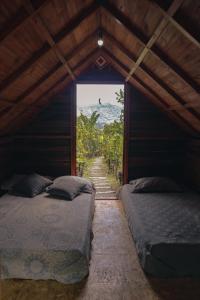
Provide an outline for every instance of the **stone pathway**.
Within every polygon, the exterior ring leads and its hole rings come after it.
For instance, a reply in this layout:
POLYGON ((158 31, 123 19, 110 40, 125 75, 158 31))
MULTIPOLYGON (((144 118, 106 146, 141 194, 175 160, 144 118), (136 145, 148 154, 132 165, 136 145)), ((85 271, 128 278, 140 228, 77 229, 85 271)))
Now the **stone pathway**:
POLYGON ((112 188, 107 177, 106 170, 106 168, 104 164, 103 159, 102 157, 97 157, 99 158, 96 158, 90 170, 89 175, 90 180, 94 183, 96 190, 96 195, 95 200, 116 200, 116 193, 112 188))

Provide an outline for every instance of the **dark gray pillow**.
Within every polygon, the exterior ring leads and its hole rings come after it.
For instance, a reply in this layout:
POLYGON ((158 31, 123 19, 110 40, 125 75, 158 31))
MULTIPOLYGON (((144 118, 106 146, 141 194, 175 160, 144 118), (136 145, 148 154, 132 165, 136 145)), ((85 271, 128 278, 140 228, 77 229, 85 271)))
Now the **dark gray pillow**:
POLYGON ((45 190, 45 188, 51 184, 52 184, 52 181, 44 177, 39 175, 39 174, 34 173, 29 175, 28 175, 23 178, 14 185, 9 193, 13 195, 25 197, 33 197, 39 194, 45 190))
POLYGON ((170 178, 164 177, 143 177, 129 182, 130 186, 130 189, 132 193, 152 193, 159 192, 157 193, 168 192, 181 192, 183 191, 181 187, 172 180, 170 178))
POLYGON ((87 193, 91 194, 94 190, 95 188, 93 183, 85 178, 77 176, 70 176, 78 183, 80 183, 81 187, 81 192, 83 193, 87 193))
POLYGON ((27 175, 23 174, 13 174, 13 175, 5 180, 1 183, 1 189, 6 191, 10 191, 14 185, 24 178, 27 175))
POLYGON ((84 178, 76 176, 62 176, 55 179, 52 185, 47 188, 46 191, 52 196, 60 198, 60 197, 63 198, 67 200, 71 200, 81 193, 83 192, 86 193, 92 193, 93 189, 93 186, 91 182, 84 178))

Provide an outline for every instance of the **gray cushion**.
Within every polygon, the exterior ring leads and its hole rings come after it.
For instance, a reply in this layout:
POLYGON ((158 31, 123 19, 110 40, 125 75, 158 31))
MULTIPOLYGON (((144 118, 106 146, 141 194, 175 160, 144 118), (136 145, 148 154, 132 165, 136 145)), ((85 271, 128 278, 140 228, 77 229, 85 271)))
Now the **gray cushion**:
POLYGON ((53 184, 46 189, 47 193, 55 197, 59 197, 64 198, 67 200, 71 200, 78 195, 83 192, 86 193, 92 193, 93 189, 93 186, 91 182, 84 178, 76 176, 61 176, 63 177, 59 177, 54 180, 53 184))
POLYGON ((128 182, 131 184, 130 189, 132 193, 144 193, 148 192, 152 193, 159 192, 181 192, 183 191, 181 187, 172 180, 170 178, 164 177, 144 177, 128 182))
POLYGON ((34 173, 24 177, 14 185, 9 193, 15 195, 25 197, 33 197, 43 192, 48 185, 52 184, 52 181, 44 177, 39 175, 39 174, 34 173))
POLYGON ((13 174, 13 175, 5 180, 1 183, 1 189, 6 191, 10 191, 14 185, 20 181, 20 180, 26 176, 25 174, 13 174))

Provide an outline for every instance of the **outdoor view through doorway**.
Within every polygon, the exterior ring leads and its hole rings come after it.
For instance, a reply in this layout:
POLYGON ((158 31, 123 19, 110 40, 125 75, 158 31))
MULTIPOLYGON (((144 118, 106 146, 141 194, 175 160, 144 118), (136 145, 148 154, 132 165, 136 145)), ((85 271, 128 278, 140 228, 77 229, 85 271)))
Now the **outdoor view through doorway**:
POLYGON ((88 177, 93 181, 97 188, 100 187, 100 191, 96 193, 103 197, 105 194, 106 187, 110 186, 112 188, 107 190, 106 199, 114 197, 115 199, 114 193, 122 182, 123 156, 124 115, 124 85, 114 84, 77 84, 77 101, 76 144, 77 175, 81 176, 88 177))

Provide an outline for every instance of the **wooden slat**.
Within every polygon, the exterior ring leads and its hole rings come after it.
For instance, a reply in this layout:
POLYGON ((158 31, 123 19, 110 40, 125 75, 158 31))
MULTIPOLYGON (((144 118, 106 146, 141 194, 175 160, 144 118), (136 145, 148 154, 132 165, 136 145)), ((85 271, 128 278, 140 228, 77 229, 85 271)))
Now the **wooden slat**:
MULTIPOLYGON (((102 2, 102 5, 105 10, 119 23, 123 25, 144 47, 148 42, 148 38, 140 31, 140 29, 135 26, 123 13, 112 4, 106 1, 107 2, 102 2)), ((148 51, 163 63, 175 74, 188 84, 196 91, 199 93, 199 85, 191 78, 177 65, 166 56, 159 48, 154 45, 154 47, 148 51)))
POLYGON ((41 139, 69 139, 72 137, 68 135, 51 135, 53 134, 49 135, 41 134, 40 135, 34 134, 28 135, 24 134, 18 135, 17 134, 13 136, 15 137, 13 138, 18 139, 16 138, 20 139, 27 138, 25 139, 29 138, 27 139, 31 138, 30 139, 34 138, 41 139))
POLYGON ((9 21, 7 21, 3 28, 0 32, 0 41, 1 43, 5 41, 6 39, 12 35, 20 28, 26 25, 26 23, 38 13, 49 1, 50 0, 38 0, 37 3, 37 8, 35 9, 34 10, 32 14, 27 14, 23 6, 21 9, 16 15, 11 17, 9 21))
MULTIPOLYGON (((27 97, 32 94, 32 92, 40 86, 45 82, 56 72, 60 70, 64 66, 60 63, 57 64, 57 65, 52 68, 37 81, 29 88, 22 94, 16 99, 15 103, 12 103, 12 107, 13 106, 21 102, 27 97)), ((94 39, 94 35, 95 35, 97 31, 95 30, 94 32, 87 37, 86 38, 84 41, 79 44, 71 51, 65 57, 65 59, 69 61, 71 59, 75 57, 84 47, 89 45, 94 39)))
MULTIPOLYGON (((31 18, 31 21, 39 35, 46 40, 56 55, 58 59, 59 59, 66 69, 68 73, 69 73, 73 80, 75 80, 75 77, 68 63, 64 57, 58 45, 57 46, 49 31, 46 24, 45 23, 42 19, 39 14, 33 18, 35 19, 31 18)), ((27 11, 30 15, 31 16, 34 12, 34 8, 30 0, 25 0, 25 1, 24 5, 27 11)))
MULTIPOLYGON (((191 134, 194 135, 194 134, 199 132, 200 131, 200 127, 199 122, 194 124, 190 123, 184 118, 178 114, 177 113, 176 111, 170 110, 169 109, 169 105, 152 89, 148 86, 142 81, 134 74, 130 82, 134 85, 141 91, 157 105, 172 118, 177 122, 179 123, 179 125, 191 134), (169 114, 170 112, 171 111, 171 114, 169 114), (147 91, 148 93, 145 92, 147 91)), ((125 66, 114 56, 106 49, 104 48, 103 50, 108 60, 109 60, 118 66, 118 71, 122 73, 123 76, 127 76, 129 69, 125 66)))
MULTIPOLYGON (((22 65, 14 72, 4 80, 2 82, 0 85, 0 93, 2 92, 18 79, 18 78, 30 68, 44 55, 49 54, 52 49, 49 45, 45 44, 42 48, 38 49, 38 51, 34 53, 32 57, 22 65)), ((88 7, 85 8, 67 24, 65 28, 61 30, 58 34, 56 34, 53 38, 56 44, 57 44, 73 32, 80 24, 97 10, 99 6, 95 3, 94 3, 88 7)))
MULTIPOLYGON (((141 70, 147 75, 149 76, 162 88, 172 97, 174 101, 178 102, 178 104, 169 107, 169 110, 180 110, 189 109, 193 107, 197 107, 200 106, 200 103, 196 103, 195 101, 192 103, 185 103, 183 99, 172 90, 170 89, 168 85, 165 84, 159 77, 152 73, 152 71, 147 67, 143 65, 140 65, 139 68, 141 70)), ((127 49, 111 35, 108 33, 104 31, 105 36, 111 41, 114 46, 115 46, 131 60, 134 62, 132 63, 134 63, 136 59, 131 52, 127 49)), ((193 110, 192 112, 194 115, 195 116, 200 119, 200 116, 197 112, 193 110)), ((108 47, 107 50, 109 51, 108 47)))
MULTIPOLYGON (((69 75, 65 75, 60 78, 41 95, 36 99, 32 103, 32 104, 28 106, 30 111, 34 112, 35 111, 35 107, 37 104, 38 108, 36 112, 37 113, 45 106, 49 104, 49 101, 46 101, 46 100, 54 95, 54 91, 55 89, 57 93, 57 86, 65 84, 69 84, 69 75), (41 106, 41 104, 39 108, 38 104, 45 100, 45 103, 41 106)), ((26 107, 20 103, 18 105, 19 112, 18 110, 17 113, 13 118, 13 113, 9 113, 3 116, 2 117, 0 121, 0 131, 7 132, 5 133, 9 132, 10 128, 13 129, 12 124, 15 124, 15 123, 18 119, 23 117, 22 115, 27 113, 27 107, 26 107), (10 125, 8 129, 8 124, 10 124, 10 125)), ((97 48, 93 50, 87 55, 87 57, 78 62, 76 66, 73 68, 73 72, 77 72, 84 64, 88 65, 91 64, 91 61, 94 60, 98 52, 98 48, 97 48)), ((15 130, 19 129, 15 125, 15 130)))
POLYGON ((73 85, 71 88, 71 99, 72 99, 70 104, 71 104, 70 110, 71 114, 70 130, 71 140, 71 161, 70 159, 71 167, 71 175, 75 176, 77 172, 76 171, 76 150, 77 152, 76 145, 76 86, 74 82, 73 85))
POLYGON ((0 98, 0 103, 6 104, 5 105, 10 107, 14 106, 14 103, 4 99, 0 98))
POLYGON ((154 7, 159 10, 161 14, 165 17, 166 20, 170 23, 182 34, 191 42, 196 46, 199 48, 200 48, 200 44, 198 40, 182 26, 172 17, 169 14, 169 13, 164 10, 153 0, 151 0, 151 3, 153 3, 154 7))
MULTIPOLYGON (((13 120, 13 123, 15 123, 15 130, 18 129, 26 124, 28 119, 28 123, 29 122, 34 119, 37 114, 47 106, 48 106, 51 101, 53 101, 53 97, 65 87, 70 84, 71 80, 68 80, 69 77, 65 78, 66 79, 63 78, 58 82, 39 98, 37 99, 41 104, 41 101, 43 101, 43 105, 41 105, 37 111, 33 110, 31 114, 29 113, 25 110, 13 120)), ((82 72, 87 69, 93 59, 95 59, 96 55, 97 55, 98 51, 94 52, 94 51, 90 53, 90 54, 87 61, 83 60, 81 66, 80 64, 77 66, 78 70, 76 71, 74 68, 74 72, 81 70, 82 72), (85 64, 86 66, 83 65, 85 64)), ((3 132, 6 134, 13 130, 13 126, 6 126, 5 130, 3 132)), ((33 107, 34 109, 34 104, 33 107)))
MULTIPOLYGON (((163 18, 155 30, 153 34, 145 46, 138 58, 134 64, 127 77, 126 76, 126 81, 128 81, 132 75, 133 74, 134 74, 138 67, 142 62, 146 56, 149 51, 155 43, 160 36, 161 36, 169 21, 165 18, 163 18)), ((184 0, 174 0, 169 8, 167 12, 170 16, 173 16, 178 9, 180 7, 184 0)))

